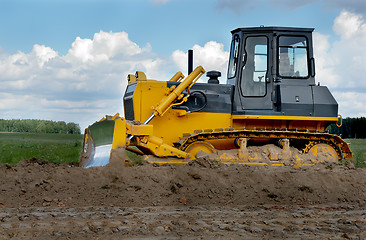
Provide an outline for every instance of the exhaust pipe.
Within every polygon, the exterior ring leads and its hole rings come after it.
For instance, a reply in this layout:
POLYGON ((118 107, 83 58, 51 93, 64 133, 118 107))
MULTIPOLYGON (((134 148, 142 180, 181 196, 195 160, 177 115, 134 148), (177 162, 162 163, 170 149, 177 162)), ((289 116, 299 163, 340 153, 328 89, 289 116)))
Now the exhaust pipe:
POLYGON ((191 50, 188 50, 188 75, 192 73, 193 69, 193 50, 189 49, 191 50))

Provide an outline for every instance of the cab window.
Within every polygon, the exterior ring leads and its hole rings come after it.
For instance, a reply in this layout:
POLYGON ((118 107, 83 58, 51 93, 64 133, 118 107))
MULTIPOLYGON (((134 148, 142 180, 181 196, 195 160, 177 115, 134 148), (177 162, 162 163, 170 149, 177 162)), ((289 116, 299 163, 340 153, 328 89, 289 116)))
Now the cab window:
POLYGON ((278 50, 278 76, 285 78, 308 78, 309 74, 308 67, 308 46, 306 38, 302 36, 280 36, 278 42, 279 49, 278 50))
POLYGON ((237 35, 235 35, 232 41, 230 54, 229 65, 228 74, 228 78, 231 78, 235 77, 238 60, 239 48, 239 36, 237 35))
POLYGON ((245 43, 245 54, 244 52, 245 65, 243 66, 241 80, 241 84, 240 84, 242 95, 246 97, 258 97, 266 95, 266 90, 268 58, 268 48, 267 50, 268 41, 267 37, 263 36, 256 36, 254 37, 247 37, 245 43))

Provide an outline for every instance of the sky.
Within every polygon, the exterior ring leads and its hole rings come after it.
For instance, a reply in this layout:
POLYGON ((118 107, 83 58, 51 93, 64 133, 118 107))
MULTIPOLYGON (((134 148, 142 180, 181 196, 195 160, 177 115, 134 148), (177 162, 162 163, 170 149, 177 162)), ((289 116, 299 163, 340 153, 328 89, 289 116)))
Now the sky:
POLYGON ((357 117, 366 116, 366 84, 364 71, 366 59, 366 4, 363 0, 152 0, 0 0, 0 119, 39 119, 72 122, 78 123, 82 129, 106 115, 123 114, 122 98, 127 84, 127 75, 143 70, 149 79, 167 81, 178 71, 187 72, 187 49, 194 49, 194 66, 201 65, 207 70, 217 70, 222 72, 221 82, 225 84, 231 37, 230 31, 239 27, 273 26, 306 27, 315 28, 313 36, 316 71, 316 82, 328 86, 339 104, 339 113, 344 117, 357 117))

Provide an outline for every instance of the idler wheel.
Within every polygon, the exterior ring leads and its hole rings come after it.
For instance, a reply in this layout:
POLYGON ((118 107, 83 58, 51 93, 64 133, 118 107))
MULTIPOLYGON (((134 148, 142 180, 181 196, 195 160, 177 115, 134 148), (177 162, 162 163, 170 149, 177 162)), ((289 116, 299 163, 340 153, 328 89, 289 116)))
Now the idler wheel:
POLYGON ((320 143, 316 144, 310 148, 309 153, 310 154, 314 156, 314 161, 317 162, 334 162, 334 163, 338 162, 338 155, 335 149, 331 146, 327 144, 323 143, 320 143))
POLYGON ((195 158, 198 152, 202 151, 206 153, 212 153, 217 154, 217 152, 216 150, 211 143, 204 141, 198 141, 192 143, 186 148, 186 152, 191 154, 191 156, 195 158))

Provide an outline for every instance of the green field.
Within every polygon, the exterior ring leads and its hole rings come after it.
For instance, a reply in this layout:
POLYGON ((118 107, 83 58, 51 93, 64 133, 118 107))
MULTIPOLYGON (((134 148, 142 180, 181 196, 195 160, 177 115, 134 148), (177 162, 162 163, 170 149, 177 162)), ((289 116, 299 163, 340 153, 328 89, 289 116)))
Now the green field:
MULTIPOLYGON (((29 133, 0 133, 0 164, 6 163, 15 164, 24 159, 37 158, 45 159, 55 163, 70 162, 78 162, 79 160, 82 149, 83 135, 61 134, 51 134, 29 133)), ((349 143, 354 156, 354 162, 357 167, 366 167, 366 139, 346 139, 346 142, 349 143)))
POLYGON ((83 135, 63 134, 54 134, 32 133, 0 133, 0 163, 6 163, 15 164, 23 159, 38 158, 45 159, 55 163, 70 162, 78 162, 79 160, 82 149, 83 135))
POLYGON ((353 154, 353 160, 357 168, 358 167, 366 168, 366 139, 345 139, 346 142, 350 144, 351 145, 349 145, 353 154))

